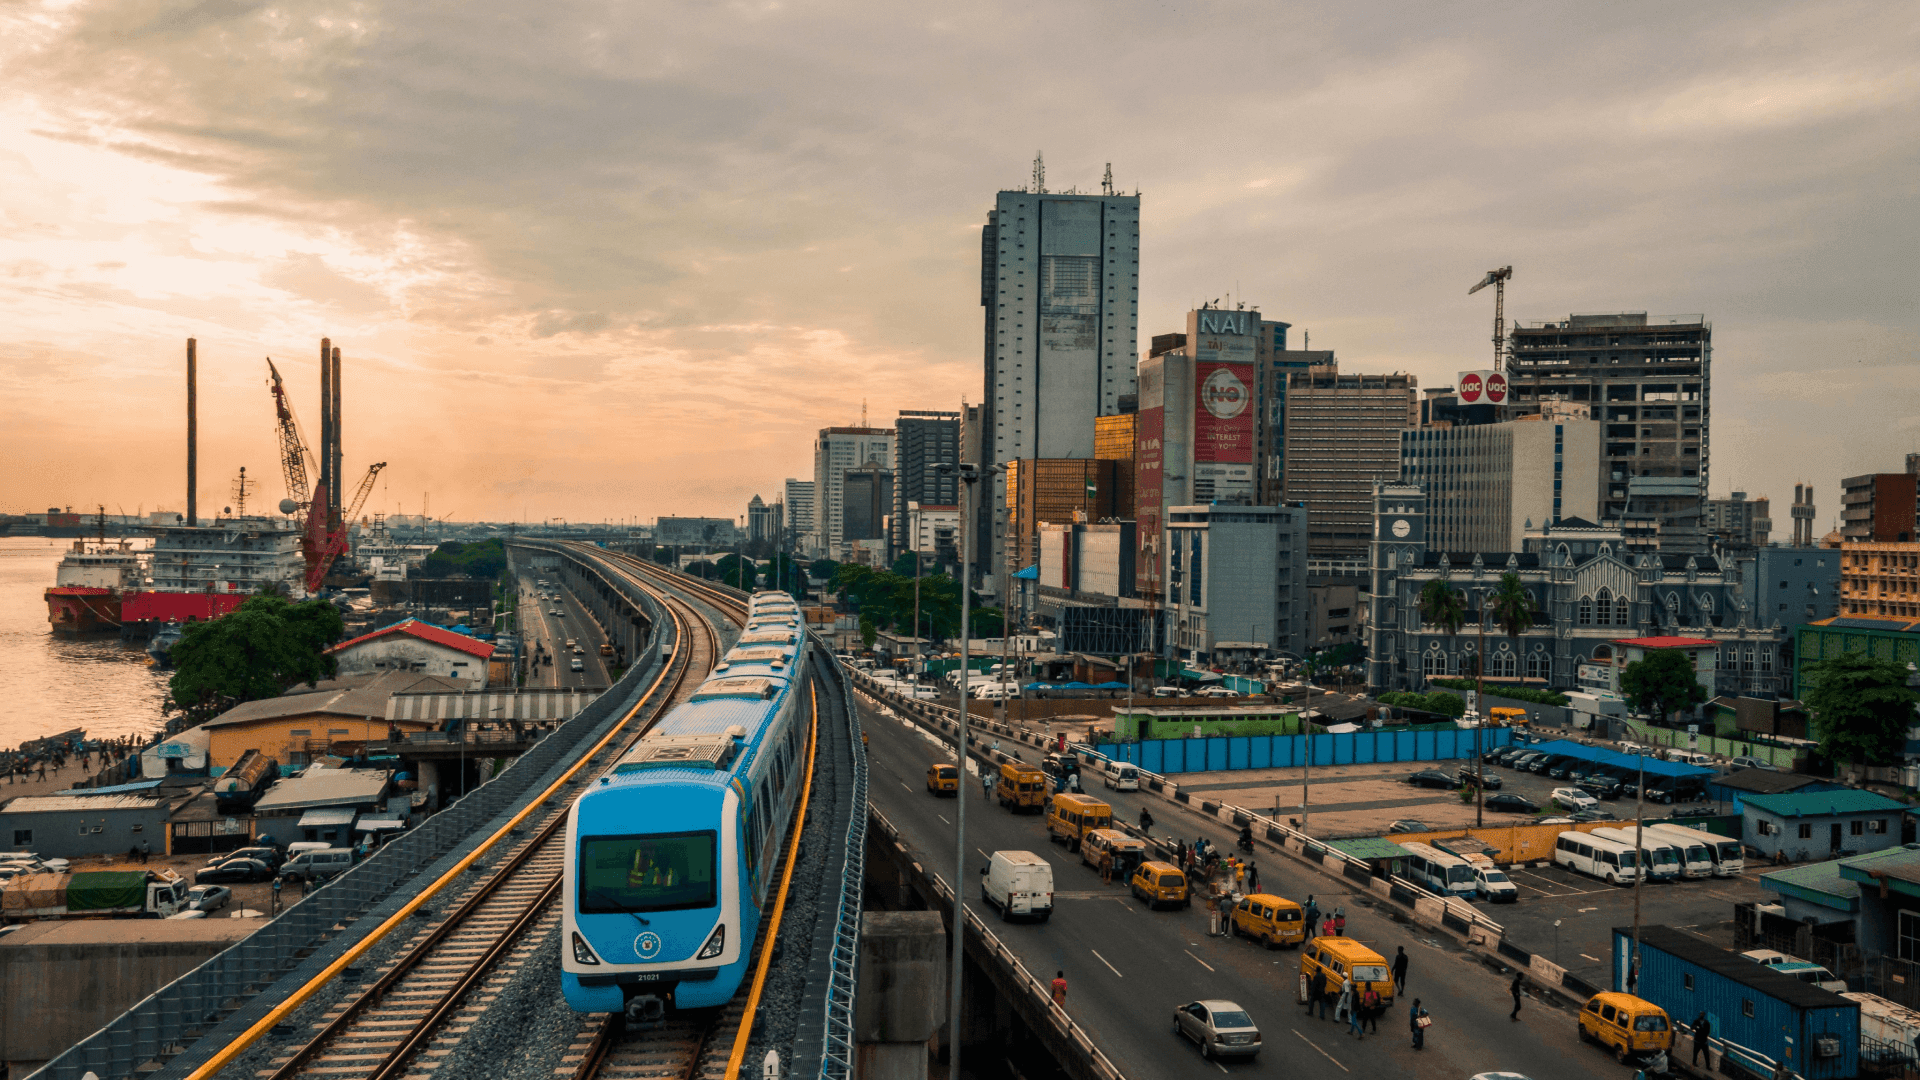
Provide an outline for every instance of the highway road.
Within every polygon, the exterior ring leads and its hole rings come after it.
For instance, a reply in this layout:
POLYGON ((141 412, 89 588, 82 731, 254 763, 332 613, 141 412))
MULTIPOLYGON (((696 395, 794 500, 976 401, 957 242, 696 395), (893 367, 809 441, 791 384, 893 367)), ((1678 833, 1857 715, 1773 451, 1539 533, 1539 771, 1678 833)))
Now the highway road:
MULTIPOLYGON (((977 774, 969 774, 967 827, 968 863, 961 894, 1043 980, 1063 969, 1069 983, 1068 1008, 1097 1038, 1105 1053, 1135 1080, 1168 1080, 1220 1073, 1322 1080, 1405 1076, 1426 1080, 1466 1080, 1479 1072, 1507 1070, 1537 1080, 1627 1080, 1634 1072, 1578 1041, 1573 1012, 1526 999, 1519 1023, 1510 1021, 1509 981, 1448 940, 1395 917, 1400 910, 1270 850, 1256 856, 1263 890, 1302 901, 1312 893, 1324 907, 1345 906, 1348 932, 1389 958, 1404 945, 1410 958, 1407 992, 1381 1020, 1378 1035, 1355 1040, 1345 1023, 1308 1017, 1297 1003, 1298 951, 1267 951, 1238 938, 1208 936, 1205 910, 1150 912, 1119 884, 1107 886, 1062 846, 1048 842, 1039 816, 1014 816, 983 798, 977 774), (1017 848, 1041 853, 1055 865, 1056 910, 1048 923, 1004 922, 979 899, 978 875, 989 851, 1017 848), (1206 1063, 1192 1044, 1171 1033, 1174 1006, 1202 998, 1227 998, 1246 1008, 1263 1032, 1263 1053, 1253 1062, 1206 1063), (1412 1050, 1407 1010, 1417 996, 1434 1017, 1423 1051, 1412 1050)), ((868 701, 861 712, 871 740, 870 800, 901 829, 916 858, 946 876, 953 872, 955 800, 927 794, 924 770, 935 760, 953 760, 943 744, 903 720, 883 714, 868 701)), ((1229 851, 1234 838, 1223 828, 1149 794, 1105 792, 1095 780, 1092 792, 1113 804, 1117 816, 1132 823, 1145 804, 1155 817, 1155 834, 1203 835, 1229 851)))
POLYGON ((553 655, 553 664, 530 666, 527 685, 531 687, 608 686, 612 684, 598 650, 605 637, 598 626, 551 572, 547 572, 548 588, 542 589, 536 584, 542 574, 526 567, 517 574, 521 594, 518 611, 525 649, 531 652, 535 641, 543 642, 553 655), (569 670, 569 655, 564 644, 571 636, 587 651, 583 657, 585 671, 576 673, 569 670), (541 600, 540 595, 557 592, 559 600, 541 600), (556 609, 565 613, 559 616, 553 614, 556 609))

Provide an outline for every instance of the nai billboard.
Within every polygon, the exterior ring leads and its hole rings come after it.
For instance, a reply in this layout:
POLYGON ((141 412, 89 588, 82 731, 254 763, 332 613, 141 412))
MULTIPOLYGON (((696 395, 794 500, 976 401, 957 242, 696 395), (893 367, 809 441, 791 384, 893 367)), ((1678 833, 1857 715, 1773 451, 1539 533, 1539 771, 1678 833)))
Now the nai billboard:
POLYGON ((1252 465, 1255 437, 1255 412, 1252 403, 1256 338, 1260 324, 1258 312, 1203 309, 1189 313, 1195 385, 1194 462, 1252 465))

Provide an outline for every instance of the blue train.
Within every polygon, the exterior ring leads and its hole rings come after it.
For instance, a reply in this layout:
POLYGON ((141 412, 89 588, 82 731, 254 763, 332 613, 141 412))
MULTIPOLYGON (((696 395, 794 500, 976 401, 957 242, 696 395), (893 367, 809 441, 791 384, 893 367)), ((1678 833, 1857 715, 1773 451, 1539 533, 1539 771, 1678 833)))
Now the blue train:
POLYGON ((805 752, 812 716, 806 686, 810 662, 803 615, 790 595, 770 592, 754 595, 740 638, 690 698, 662 719, 575 803, 567 829, 563 897, 562 986, 567 1003, 578 1012, 624 1012, 633 1021, 658 1021, 670 1010, 720 1006, 731 999, 747 972, 761 913, 781 872, 777 856, 804 787, 805 752))

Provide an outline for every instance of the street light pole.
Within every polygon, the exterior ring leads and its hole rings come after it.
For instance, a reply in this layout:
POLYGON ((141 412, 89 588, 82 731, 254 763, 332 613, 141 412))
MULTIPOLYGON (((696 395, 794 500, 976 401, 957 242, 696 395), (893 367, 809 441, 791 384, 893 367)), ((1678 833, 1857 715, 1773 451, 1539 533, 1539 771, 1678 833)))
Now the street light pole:
MULTIPOLYGON (((967 798, 963 791, 956 801, 956 840, 952 904, 949 1019, 949 1078, 960 1080, 962 986, 964 955, 964 924, 963 887, 966 858, 965 823, 967 798)), ((970 614, 970 577, 968 567, 968 506, 973 486, 979 478, 979 472, 973 465, 961 464, 959 468, 961 524, 959 582, 961 613, 961 631, 958 732, 958 771, 961 783, 965 783, 965 766, 968 759, 968 703, 970 614)))

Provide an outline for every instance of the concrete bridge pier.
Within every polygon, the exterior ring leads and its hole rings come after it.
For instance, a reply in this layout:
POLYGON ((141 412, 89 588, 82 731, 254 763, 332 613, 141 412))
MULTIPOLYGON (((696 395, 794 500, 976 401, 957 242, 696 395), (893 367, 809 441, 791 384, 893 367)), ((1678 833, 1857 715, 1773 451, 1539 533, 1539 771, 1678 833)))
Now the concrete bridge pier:
POLYGON ((863 916, 857 976, 854 1028, 857 1045, 854 1075, 857 1080, 924 1080, 928 1075, 928 1044, 944 1022, 947 1009, 947 936, 942 915, 931 911, 867 911, 863 916))

